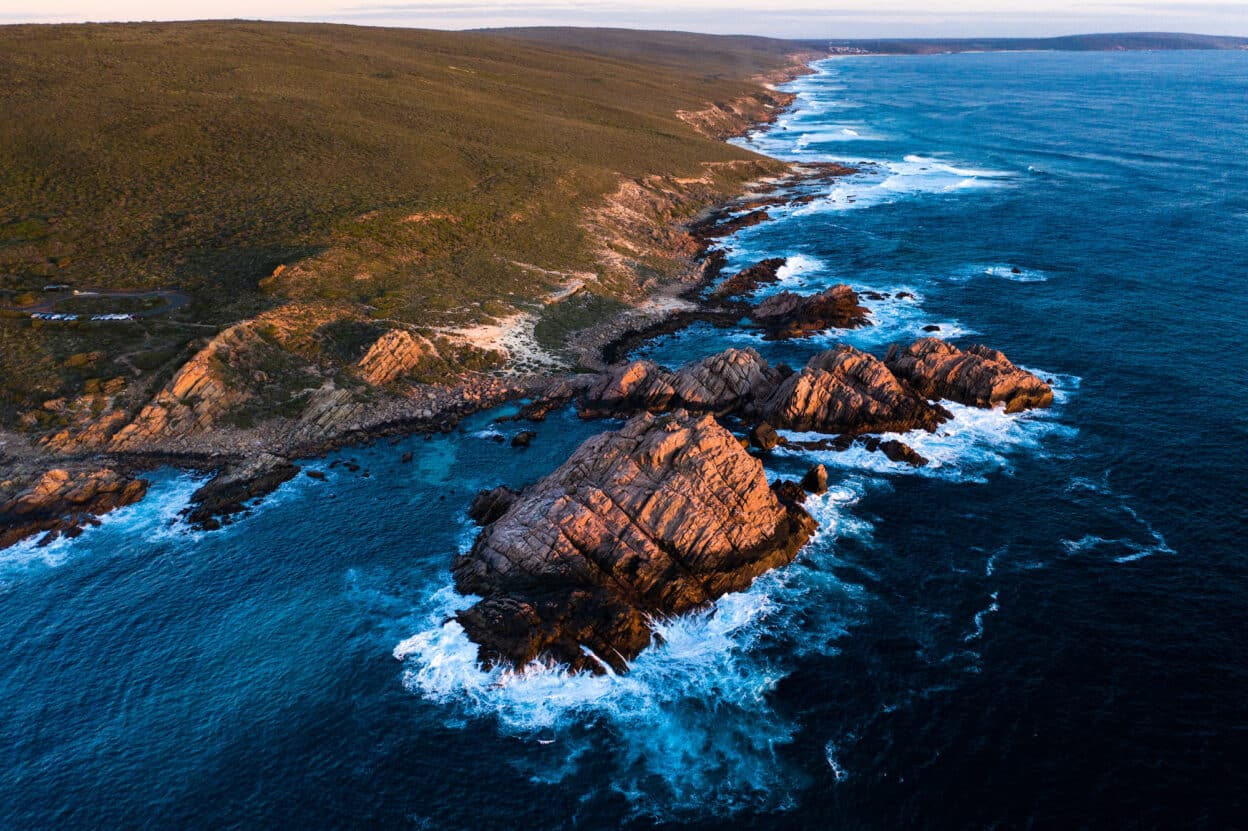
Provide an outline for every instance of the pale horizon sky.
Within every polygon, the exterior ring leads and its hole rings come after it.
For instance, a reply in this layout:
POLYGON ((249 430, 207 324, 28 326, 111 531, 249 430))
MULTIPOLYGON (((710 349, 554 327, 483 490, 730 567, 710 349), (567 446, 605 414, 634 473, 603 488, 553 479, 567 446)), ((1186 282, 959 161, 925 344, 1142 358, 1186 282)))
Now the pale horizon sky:
POLYGON ((449 0, 180 0, 175 6, 154 0, 0 0, 0 23, 220 19, 238 18, 451 29, 533 25, 605 26, 764 35, 799 38, 1046 36, 1100 32, 1165 31, 1248 37, 1248 0, 1032 0, 899 0, 882 9, 870 0, 778 0, 765 6, 756 0, 481 0, 472 3, 449 0))

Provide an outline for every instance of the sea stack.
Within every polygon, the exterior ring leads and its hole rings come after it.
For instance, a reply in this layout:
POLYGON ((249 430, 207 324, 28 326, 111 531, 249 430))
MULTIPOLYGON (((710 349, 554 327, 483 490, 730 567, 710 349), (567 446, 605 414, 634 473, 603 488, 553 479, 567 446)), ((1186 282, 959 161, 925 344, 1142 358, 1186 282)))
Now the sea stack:
POLYGON ((757 576, 792 559, 817 525, 800 505, 780 499, 770 487, 762 467, 714 417, 679 411, 666 415, 641 414, 618 430, 589 438, 562 466, 523 492, 481 531, 470 551, 456 559, 453 569, 457 590, 484 598, 456 618, 479 648, 482 664, 522 667, 532 661, 551 660, 577 670, 621 672, 652 641, 651 621, 705 606, 726 593, 746 589, 757 576))

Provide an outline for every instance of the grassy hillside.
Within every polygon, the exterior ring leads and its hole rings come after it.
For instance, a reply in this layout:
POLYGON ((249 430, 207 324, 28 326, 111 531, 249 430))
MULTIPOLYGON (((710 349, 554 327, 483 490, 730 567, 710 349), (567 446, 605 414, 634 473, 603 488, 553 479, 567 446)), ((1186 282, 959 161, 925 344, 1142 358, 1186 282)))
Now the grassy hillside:
POLYGON ((28 300, 51 281, 77 287, 181 289, 191 300, 175 314, 118 326, 46 326, 34 331, 28 319, 0 316, 0 417, 50 396, 75 392, 83 353, 100 352, 88 372, 102 378, 177 362, 187 341, 210 330, 290 299, 352 303, 374 316, 426 325, 474 321, 550 288, 519 262, 547 269, 594 268, 593 248, 579 224, 584 211, 628 175, 698 173, 703 162, 750 158, 748 153, 701 136, 674 114, 749 93, 751 75, 783 66, 794 44, 757 39, 642 34, 454 33, 322 25, 214 22, 196 23, 0 27, 0 306, 28 300), (302 264, 262 283, 278 266, 302 264))

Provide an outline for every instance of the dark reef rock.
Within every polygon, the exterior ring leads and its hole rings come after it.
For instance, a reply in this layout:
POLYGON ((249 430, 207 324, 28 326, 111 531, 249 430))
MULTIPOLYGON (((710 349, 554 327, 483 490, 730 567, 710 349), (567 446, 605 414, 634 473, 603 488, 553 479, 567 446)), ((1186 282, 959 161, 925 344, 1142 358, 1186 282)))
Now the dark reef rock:
POLYGON ((72 472, 58 468, 46 472, 28 489, 0 505, 0 549, 37 534, 44 534, 39 545, 46 545, 62 534, 72 538, 80 535, 83 525, 98 523, 97 516, 138 501, 145 495, 148 485, 147 480, 131 478, 109 468, 72 472))
POLYGON ((963 351, 941 340, 926 338, 914 342, 904 349, 894 346, 884 360, 889 368, 922 395, 930 399, 945 399, 976 407, 992 407, 1003 402, 1007 413, 1016 413, 1027 409, 1049 407, 1053 401, 1053 390, 1035 375, 1014 365, 999 351, 983 346, 973 346, 963 351))
POLYGON ((694 238, 703 242, 731 235, 741 230, 769 221, 772 216, 765 210, 754 210, 743 213, 736 213, 740 209, 733 206, 710 212, 705 219, 692 223, 689 227, 689 232, 694 238))
POLYGON ((814 295, 801 295, 785 291, 767 298, 755 307, 750 317, 767 332, 770 339, 783 339, 807 336, 831 328, 850 329, 870 325, 869 310, 860 304, 857 293, 847 285, 840 284, 814 295))
POLYGON ((782 439, 773 426, 765 422, 760 422, 749 429, 749 443, 763 452, 769 452, 782 443, 782 439))
POLYGON ((928 464, 928 460, 908 445, 898 440, 892 439, 881 441, 878 446, 878 450, 884 453, 891 461, 908 464, 915 467, 921 467, 928 464))
POLYGON ((744 589, 759 575, 792 559, 814 530, 815 522, 802 508, 780 501, 768 485, 762 466, 712 417, 679 411, 668 416, 639 415, 618 430, 590 438, 558 469, 522 493, 500 517, 481 531, 470 552, 457 558, 453 567, 457 590, 484 598, 456 618, 477 645, 482 663, 521 666, 536 660, 552 660, 582 671, 622 670, 652 639, 650 620, 702 607, 725 593, 744 589))
POLYGON ((878 358, 849 346, 842 345, 813 357, 802 371, 787 378, 762 406, 764 416, 774 424, 786 429, 850 435, 884 432, 904 432, 915 429, 933 430, 949 416, 948 412, 925 401, 898 380, 878 358))
POLYGON ((468 517, 477 524, 483 526, 493 523, 507 511, 519 496, 519 492, 504 486, 500 486, 493 489, 482 490, 475 496, 469 508, 468 517))
POLYGON ((517 433, 513 436, 510 442, 511 447, 516 448, 526 448, 530 446, 533 440, 538 435, 535 431, 528 430, 517 433))
MULTIPOLYGON (((216 476, 193 493, 191 499, 192 507, 185 512, 188 520, 191 524, 204 530, 214 530, 220 527, 220 519, 245 511, 247 502, 266 496, 299 473, 300 469, 286 458, 263 452, 256 457, 232 464, 219 471, 216 476)), ((354 473, 360 469, 358 465, 349 461, 342 464, 354 473)))
POLYGON ((722 299, 739 297, 753 292, 761 285, 775 283, 778 278, 778 270, 787 263, 786 258, 769 258, 740 271, 720 284, 711 292, 710 297, 714 299, 722 299))
POLYGON ((828 488, 828 473, 826 467, 822 464, 818 464, 811 468, 804 476, 800 483, 803 489, 812 494, 822 494, 827 492, 828 488))

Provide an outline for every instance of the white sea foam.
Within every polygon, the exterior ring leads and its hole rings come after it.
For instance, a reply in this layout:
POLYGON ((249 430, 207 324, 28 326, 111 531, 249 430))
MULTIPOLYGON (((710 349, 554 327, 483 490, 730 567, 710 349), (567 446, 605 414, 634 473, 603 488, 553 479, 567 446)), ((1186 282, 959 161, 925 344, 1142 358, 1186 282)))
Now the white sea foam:
MULTIPOLYGON (((812 451, 795 448, 780 448, 775 452, 809 457, 830 467, 890 475, 916 475, 957 481, 986 482, 989 474, 1011 470, 1011 458, 1017 451, 1026 450, 1034 454, 1043 452, 1046 440, 1054 436, 1072 437, 1077 431, 1055 420, 1050 413, 1033 411, 1017 414, 1006 414, 1003 407, 983 409, 942 401, 955 417, 932 433, 921 430, 884 435, 900 439, 930 461, 927 466, 916 468, 902 462, 893 462, 880 452, 871 452, 857 442, 846 451, 812 451)), ((781 431, 791 441, 817 441, 828 437, 821 434, 781 431)))
POLYGON ((0 552, 0 586, 32 569, 61 567, 93 547, 88 543, 102 536, 116 537, 118 550, 132 546, 136 540, 146 544, 180 538, 187 532, 179 514, 189 503, 191 494, 203 483, 204 477, 171 472, 152 477, 153 482, 145 498, 134 504, 117 509, 98 518, 99 526, 86 526, 80 538, 74 539, 62 536, 45 546, 38 546, 39 534, 0 552))
POLYGON ((989 605, 975 613, 974 618, 974 629, 963 638, 964 642, 968 643, 982 639, 985 631, 985 620, 989 615, 997 613, 1000 609, 997 592, 992 592, 989 605))
POLYGON ((827 654, 862 602, 861 588, 840 580, 830 572, 838 537, 869 533, 868 527, 845 516, 845 508, 859 497, 858 489, 843 485, 808 503, 822 527, 797 564, 765 574, 747 591, 724 596, 710 609, 655 623, 661 641, 634 659, 627 674, 572 674, 557 666, 533 665, 520 672, 498 669, 485 671, 478 665, 476 647, 450 615, 473 602, 447 587, 436 592, 422 613, 418 631, 394 647, 393 655, 405 664, 404 681, 409 690, 447 706, 451 723, 485 715, 496 719, 502 731, 551 749, 530 775, 540 781, 555 781, 574 770, 579 756, 598 744, 591 726, 608 733, 615 766, 611 780, 640 813, 659 816, 706 810, 729 812, 746 805, 781 804, 795 785, 776 749, 791 739, 796 726, 770 708, 768 700, 792 657, 811 649, 827 654))
POLYGON ((982 277, 991 277, 1019 283, 1027 283, 1048 282, 1049 274, 1041 270, 1024 268, 1011 264, 998 264, 976 264, 966 266, 943 278, 946 282, 963 283, 982 277))
POLYGON ((776 273, 778 290, 800 288, 808 285, 810 281, 809 276, 822 271, 826 269, 826 265, 821 261, 815 258, 800 254, 793 254, 788 257, 784 265, 776 273))

